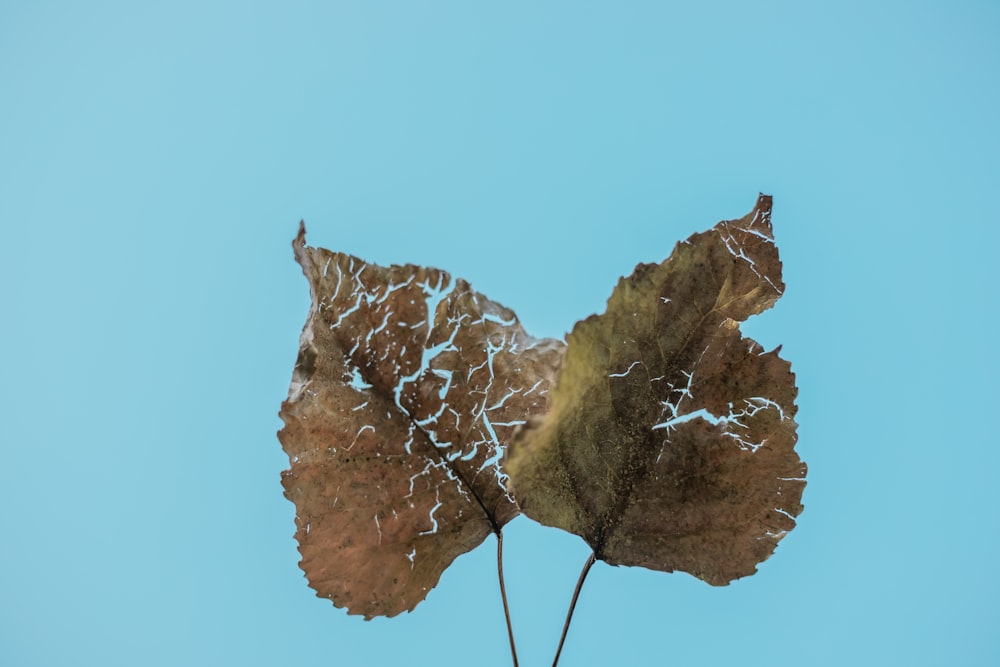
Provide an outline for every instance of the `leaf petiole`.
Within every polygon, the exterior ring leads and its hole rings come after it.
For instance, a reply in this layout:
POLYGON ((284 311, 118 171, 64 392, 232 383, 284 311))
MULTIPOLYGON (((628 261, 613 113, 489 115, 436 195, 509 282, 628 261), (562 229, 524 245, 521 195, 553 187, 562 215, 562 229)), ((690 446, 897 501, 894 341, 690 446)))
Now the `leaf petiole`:
POLYGON ((497 557, 498 577, 500 590, 504 611, 513 664, 514 667, 518 667, 518 660, 516 650, 511 618, 509 609, 504 580, 502 560, 503 558, 503 535, 501 530, 496 530, 495 532, 497 539, 497 557))
POLYGON ((568 631, 577 601, 584 582, 591 568, 596 560, 596 555, 593 551, 588 558, 580 574, 574 591, 558 646, 553 663, 553 667, 557 667, 560 656, 568 631))

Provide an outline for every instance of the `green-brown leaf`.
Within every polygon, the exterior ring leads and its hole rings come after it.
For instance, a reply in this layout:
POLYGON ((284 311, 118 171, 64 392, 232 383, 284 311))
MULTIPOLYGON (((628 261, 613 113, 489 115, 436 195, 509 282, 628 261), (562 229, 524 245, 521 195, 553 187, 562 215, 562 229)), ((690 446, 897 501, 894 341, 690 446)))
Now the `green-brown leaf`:
POLYGON ((601 560, 617 565, 636 565, 663 571, 684 570, 716 586, 755 572, 757 564, 768 557, 799 515, 806 468, 795 452, 795 383, 788 363, 740 334, 738 322, 769 308, 783 294, 781 267, 770 224, 771 197, 761 196, 754 210, 742 219, 724 222, 677 245, 670 258, 658 265, 641 265, 615 288, 606 312, 578 323, 572 332, 547 414, 531 419, 508 449, 506 463, 512 490, 524 513, 542 523, 581 535, 601 560))

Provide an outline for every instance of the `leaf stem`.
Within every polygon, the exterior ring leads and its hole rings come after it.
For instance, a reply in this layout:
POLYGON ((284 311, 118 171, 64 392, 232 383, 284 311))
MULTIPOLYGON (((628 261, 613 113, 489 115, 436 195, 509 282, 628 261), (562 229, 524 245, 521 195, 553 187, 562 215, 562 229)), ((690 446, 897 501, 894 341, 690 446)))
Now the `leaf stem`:
POLYGON ((514 667, 518 667, 518 660, 516 650, 511 618, 509 609, 504 580, 502 560, 503 548, 503 535, 501 530, 496 530, 495 533, 497 537, 497 561, 499 585, 504 611, 511 652, 514 667))
POLYGON ((562 633, 553 663, 553 667, 557 667, 561 652, 565 641, 576 604, 584 582, 591 568, 596 560, 596 555, 593 551, 588 558, 579 576, 567 614, 562 633))

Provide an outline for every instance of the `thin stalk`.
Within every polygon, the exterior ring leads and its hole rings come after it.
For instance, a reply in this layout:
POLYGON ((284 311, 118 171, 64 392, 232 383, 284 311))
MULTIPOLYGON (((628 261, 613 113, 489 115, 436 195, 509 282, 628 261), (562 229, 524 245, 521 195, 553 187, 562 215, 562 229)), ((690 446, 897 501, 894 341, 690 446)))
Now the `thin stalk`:
POLYGON ((553 667, 557 667, 560 656, 568 631, 577 601, 584 582, 591 568, 596 560, 596 555, 592 551, 579 576, 568 611, 555 657, 553 663, 553 667))
POLYGON ((515 643, 504 580, 502 560, 503 548, 503 538, 502 531, 498 530, 496 532, 498 545, 497 552, 497 557, 498 575, 500 590, 506 622, 511 652, 514 667, 518 667, 518 660, 516 650, 515 643))

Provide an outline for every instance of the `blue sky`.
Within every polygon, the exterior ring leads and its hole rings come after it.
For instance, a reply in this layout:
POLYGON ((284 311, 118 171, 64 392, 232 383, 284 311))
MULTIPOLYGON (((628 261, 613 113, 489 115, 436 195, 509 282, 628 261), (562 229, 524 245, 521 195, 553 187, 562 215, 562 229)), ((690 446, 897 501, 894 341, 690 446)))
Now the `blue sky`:
MULTIPOLYGON (((414 613, 366 623, 313 596, 297 566, 292 505, 282 497, 279 475, 288 463, 275 436, 309 296, 289 246, 302 217, 312 242, 381 263, 408 262, 443 267, 514 310, 534 336, 560 336, 581 318, 600 310, 617 279, 640 261, 660 261, 682 237, 749 211, 760 191, 775 195, 774 223, 788 287, 781 302, 743 328, 768 348, 781 344, 799 379, 799 451, 811 468, 799 524, 755 576, 715 589, 689 576, 596 565, 583 592, 561 665, 996 665, 1000 660, 998 440, 992 421, 997 370, 994 279, 1000 237, 995 220, 1000 104, 1000 8, 991 2, 782 3, 524 2, 54 3, 41 1, 0 6, 0 295, 0 663, 7 665, 422 665, 509 665, 491 543, 459 559, 414 613)), ((522 665, 549 664, 577 573, 589 552, 581 540, 521 517, 506 529, 507 579, 522 665)))

